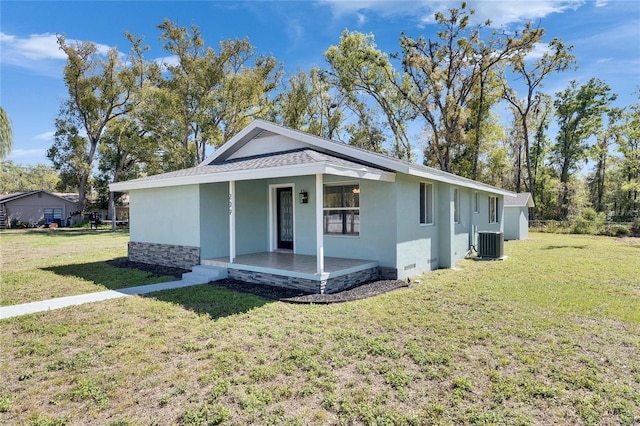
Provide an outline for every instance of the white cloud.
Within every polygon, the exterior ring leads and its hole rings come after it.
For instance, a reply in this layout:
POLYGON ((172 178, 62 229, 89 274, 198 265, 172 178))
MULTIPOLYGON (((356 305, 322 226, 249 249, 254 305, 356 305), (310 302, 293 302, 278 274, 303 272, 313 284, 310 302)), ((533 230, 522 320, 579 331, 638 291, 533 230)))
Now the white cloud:
POLYGON ((499 27, 515 23, 541 19, 555 13, 562 13, 569 10, 575 10, 584 4, 584 0, 539 0, 535 1, 519 0, 511 0, 502 2, 484 1, 470 2, 470 7, 476 10, 476 18, 480 21, 491 20, 494 27, 499 27))
POLYGON ((51 141, 54 139, 55 131, 48 131, 50 132, 45 132, 37 135, 33 138, 34 140, 47 141, 51 141))
POLYGON ((3 60, 13 57, 25 58, 33 60, 48 59, 66 59, 66 55, 58 47, 56 35, 47 33, 43 34, 34 34, 27 37, 20 37, 3 33, 0 33, 0 40, 4 54, 3 55, 3 60))
POLYGON ((24 162, 31 163, 41 162, 46 159, 46 149, 13 149, 7 157, 8 160, 15 161, 20 161, 24 162))
POLYGON ((544 43, 538 42, 539 43, 535 43, 533 50, 527 54, 526 59, 527 60, 537 60, 543 57, 543 55, 550 52, 549 49, 548 45, 544 43))
POLYGON ((158 65, 159 65, 162 70, 166 70, 170 66, 175 66, 179 65, 179 57, 176 55, 170 55, 172 56, 168 56, 157 58, 153 61, 158 65))
MULTIPOLYGON (((469 8, 476 11, 474 18, 475 23, 484 22, 488 19, 492 21, 492 26, 498 27, 521 22, 540 19, 554 13, 561 13, 568 10, 574 10, 583 5, 586 0, 515 0, 505 1, 471 0, 467 2, 469 8)), ((357 14, 359 21, 366 12, 374 13, 384 17, 413 17, 418 26, 435 22, 433 16, 437 12, 460 7, 460 0, 445 0, 435 1, 431 0, 399 1, 353 0, 348 1, 340 0, 320 0, 320 2, 330 6, 335 17, 340 17, 357 14)), ((600 0, 601 4, 606 0, 600 0)))
MULTIPOLYGON (((59 48, 57 41, 57 35, 49 33, 38 34, 34 34, 24 37, 8 34, 0 32, 0 48, 2 52, 0 60, 5 63, 29 69, 47 75, 51 74, 49 67, 42 65, 54 62, 65 61, 67 58, 66 54, 59 48)), ((107 45, 95 43, 99 54, 106 54, 109 49, 107 45)), ((80 43, 80 41, 72 39, 66 39, 67 45, 72 45, 80 43)), ((60 68, 59 65, 57 68, 59 73, 60 68)))

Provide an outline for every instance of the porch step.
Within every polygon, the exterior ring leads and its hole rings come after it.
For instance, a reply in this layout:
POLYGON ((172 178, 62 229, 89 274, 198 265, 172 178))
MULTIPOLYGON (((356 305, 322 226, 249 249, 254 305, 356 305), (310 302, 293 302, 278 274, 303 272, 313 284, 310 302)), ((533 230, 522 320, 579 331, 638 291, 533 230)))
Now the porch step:
POLYGON ((201 265, 203 265, 215 267, 224 268, 226 269, 228 266, 228 262, 212 259, 202 259, 201 261, 201 265))
POLYGON ((194 283, 204 284, 209 282, 218 280, 223 279, 227 277, 227 269, 215 266, 201 265, 195 265, 190 272, 182 274, 182 280, 187 282, 194 283))

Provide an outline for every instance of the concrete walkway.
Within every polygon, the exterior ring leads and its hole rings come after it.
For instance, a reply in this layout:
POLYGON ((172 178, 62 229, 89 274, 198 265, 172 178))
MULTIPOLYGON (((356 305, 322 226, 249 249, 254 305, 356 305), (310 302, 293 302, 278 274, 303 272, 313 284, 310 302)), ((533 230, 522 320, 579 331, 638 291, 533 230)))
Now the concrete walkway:
POLYGON ((41 301, 9 306, 0 307, 0 319, 4 319, 13 317, 23 315, 63 308, 71 306, 135 295, 140 295, 165 290, 180 288, 202 284, 202 282, 186 280, 182 280, 125 288, 91 293, 73 296, 64 297, 41 301))

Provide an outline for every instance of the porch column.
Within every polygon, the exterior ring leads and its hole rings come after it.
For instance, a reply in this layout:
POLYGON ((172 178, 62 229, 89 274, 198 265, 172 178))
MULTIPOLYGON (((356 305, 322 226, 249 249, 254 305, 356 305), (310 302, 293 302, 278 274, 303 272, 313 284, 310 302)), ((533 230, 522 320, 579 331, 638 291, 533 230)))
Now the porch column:
POLYGON ((317 268, 317 274, 320 275, 324 272, 324 251, 323 228, 323 183, 322 174, 316 174, 315 184, 316 230, 316 246, 317 268))
POLYGON ((235 215, 235 181, 229 181, 229 245, 230 243, 229 250, 229 263, 233 263, 236 255, 235 215))

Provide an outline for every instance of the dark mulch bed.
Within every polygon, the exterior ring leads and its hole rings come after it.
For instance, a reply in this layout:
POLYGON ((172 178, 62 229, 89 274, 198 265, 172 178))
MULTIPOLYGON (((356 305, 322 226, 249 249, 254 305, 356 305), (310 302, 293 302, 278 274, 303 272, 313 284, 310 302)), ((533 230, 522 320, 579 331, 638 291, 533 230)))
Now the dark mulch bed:
POLYGON ((299 290, 260 284, 255 284, 229 279, 212 282, 211 285, 224 287, 230 290, 245 293, 255 294, 260 297, 271 300, 277 300, 290 303, 325 304, 352 301, 363 299, 379 295, 390 291, 409 286, 407 282, 396 280, 379 280, 361 284, 337 293, 327 294, 314 294, 303 292, 299 290))
POLYGON ((174 267, 163 266, 130 261, 126 258, 118 258, 104 262, 108 265, 121 268, 137 269, 151 273, 157 276, 173 276, 179 279, 181 279, 183 273, 191 272, 190 270, 174 267))
MULTIPOLYGON (((225 279, 209 283, 212 285, 243 293, 252 294, 268 300, 277 300, 292 303, 308 303, 319 304, 338 303, 363 299, 379 295, 390 291, 409 286, 406 282, 398 280, 379 280, 361 284, 337 293, 327 294, 311 294, 299 290, 260 284, 256 284, 230 279, 225 279)), ((131 268, 145 271, 158 276, 173 276, 180 279, 183 273, 191 272, 185 269, 129 261, 125 257, 104 262, 108 265, 121 268, 131 268)))

